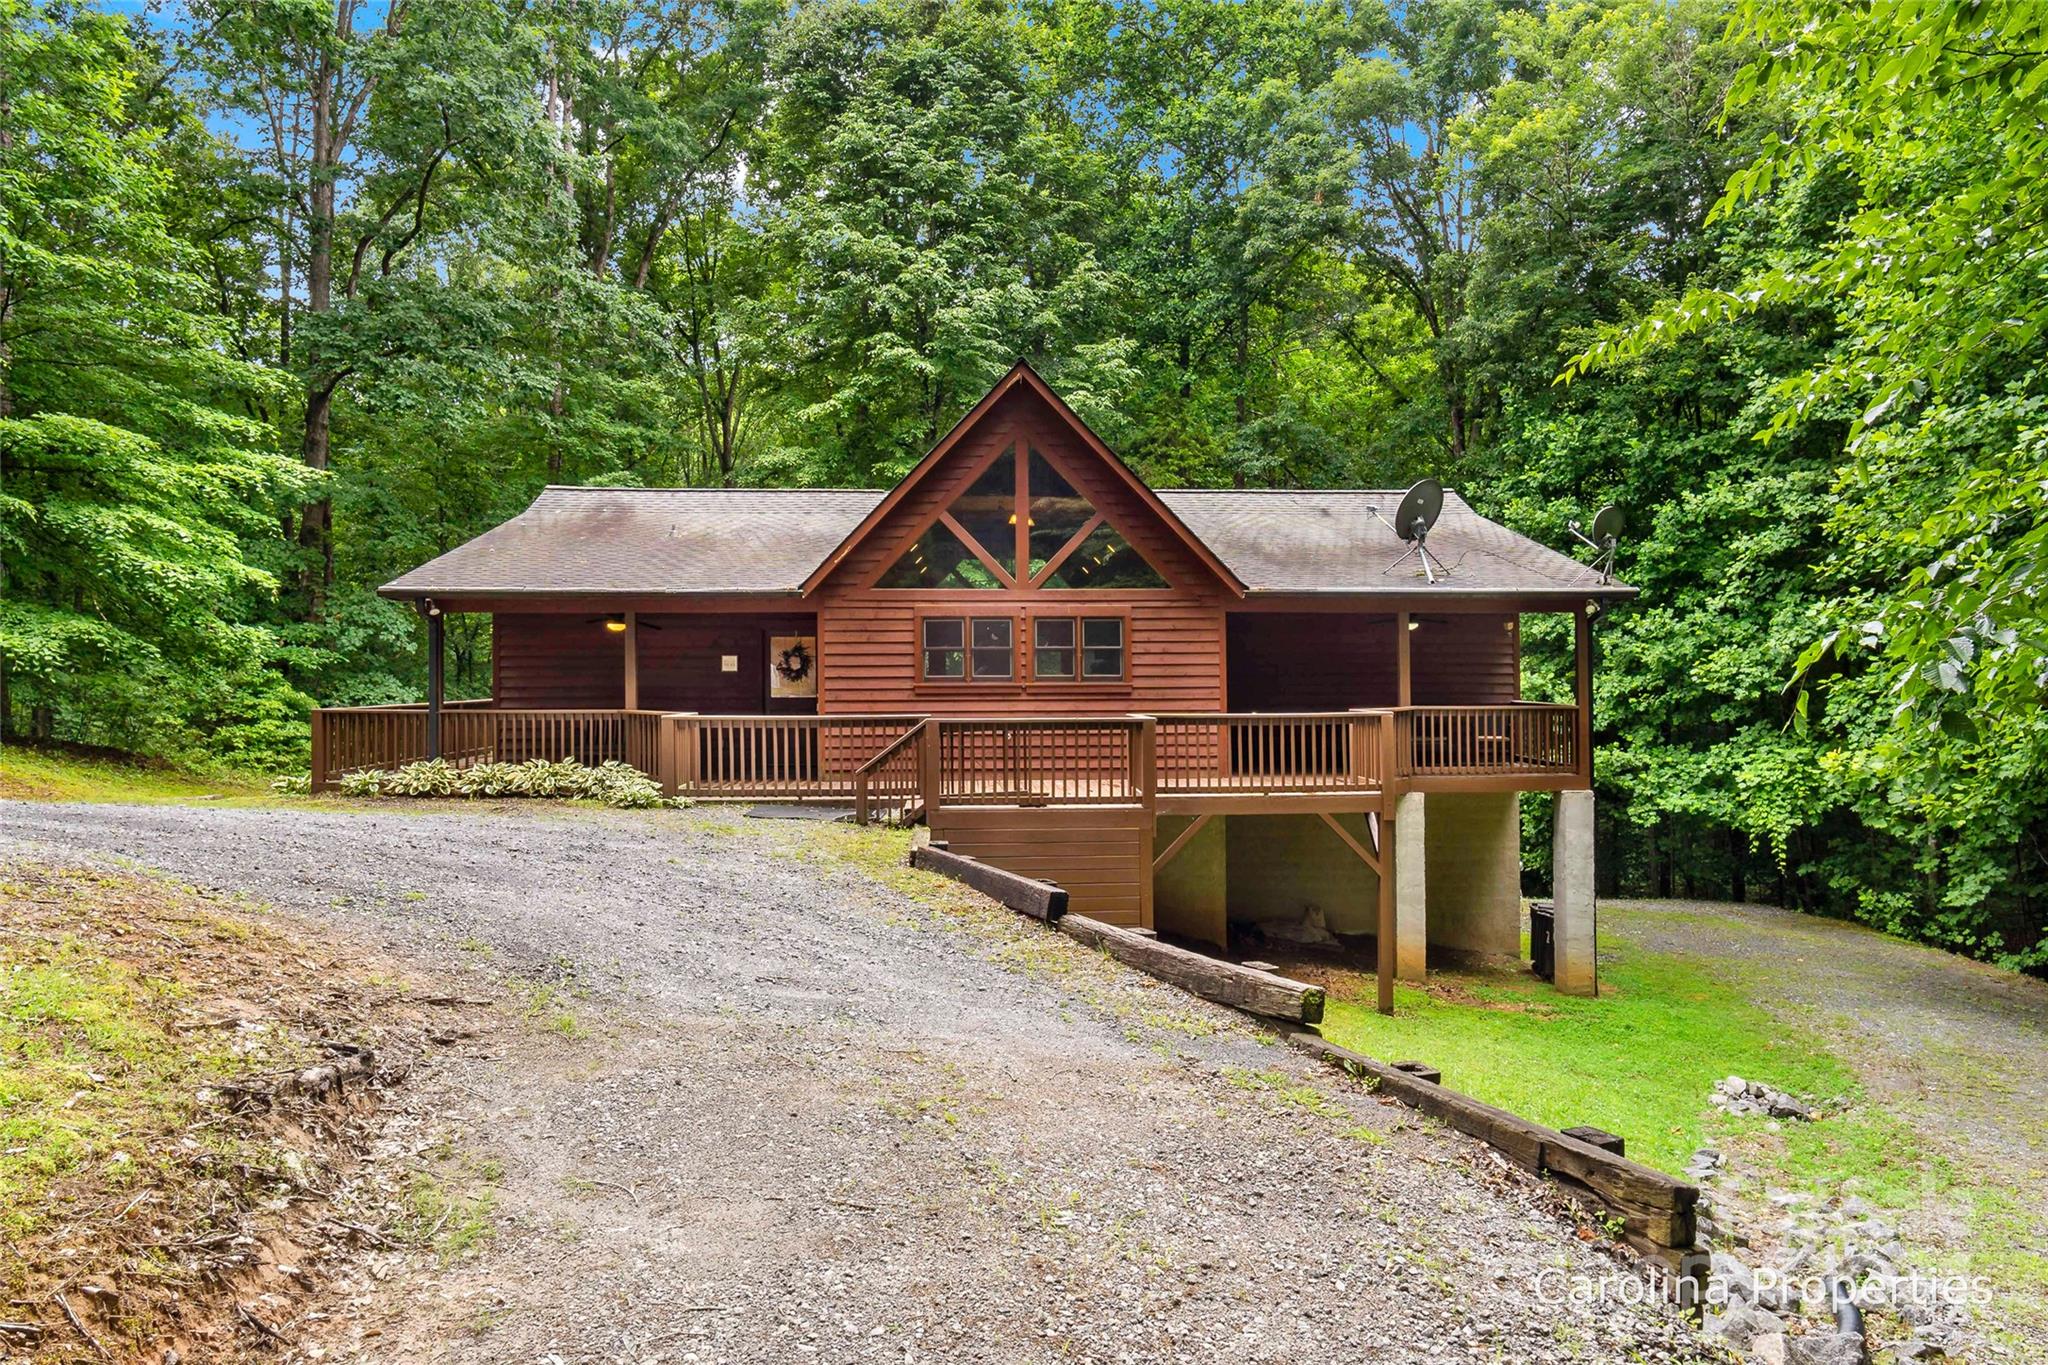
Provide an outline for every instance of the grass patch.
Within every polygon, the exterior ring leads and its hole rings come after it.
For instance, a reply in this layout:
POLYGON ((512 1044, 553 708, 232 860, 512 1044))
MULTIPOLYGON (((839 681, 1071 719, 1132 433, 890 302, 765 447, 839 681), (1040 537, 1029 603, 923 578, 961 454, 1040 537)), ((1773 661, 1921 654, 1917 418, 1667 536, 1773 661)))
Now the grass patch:
POLYGON ((1360 996, 1331 994, 1322 1030, 1333 1041, 1387 1060, 1421 1059, 1442 1069, 1445 1085, 1554 1127, 1594 1124, 1626 1137, 1631 1158, 1675 1173, 1708 1137, 1713 1116, 1706 1100, 1715 1081, 1733 1073, 1797 1093, 1825 1096, 1857 1093, 1857 1077, 1839 1058, 1788 1033, 1774 1017, 1699 966, 1678 957, 1641 950, 1611 932, 1602 936, 1602 994, 1597 1000, 1569 997, 1522 971, 1433 972, 1427 988, 1397 987, 1395 1017, 1382 1017, 1360 996))
MULTIPOLYGON (((188 1121, 198 1089, 229 1077, 245 1065, 221 1047, 183 1038, 171 1029, 179 989, 174 983, 102 956, 97 947, 70 936, 51 938, 0 937, 0 1231, 19 1238, 35 1230, 53 1211, 49 1195, 60 1182, 88 1174, 115 1194, 148 1186, 156 1177, 153 1138, 177 1130, 188 1121)), ((0 902, 20 884, 0 889, 0 902)))
POLYGON ((466 1158, 445 1149, 437 1153, 432 1167, 413 1172, 405 1188, 405 1217, 400 1231, 410 1240, 433 1249, 445 1265, 487 1246, 494 1236, 498 1189, 504 1176, 501 1162, 466 1158))
POLYGON ((103 757, 85 757, 61 751, 10 745, 0 749, 0 798, 53 801, 155 803, 213 799, 232 805, 273 804, 278 800, 262 776, 243 773, 203 774, 103 757))

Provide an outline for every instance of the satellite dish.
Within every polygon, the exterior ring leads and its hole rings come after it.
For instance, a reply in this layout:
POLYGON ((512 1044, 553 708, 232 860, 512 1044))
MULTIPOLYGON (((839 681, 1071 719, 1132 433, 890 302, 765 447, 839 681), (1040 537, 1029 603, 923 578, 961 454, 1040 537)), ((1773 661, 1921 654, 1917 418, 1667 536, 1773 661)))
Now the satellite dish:
POLYGON ((1617 504, 1606 504, 1594 516, 1589 535, 1576 520, 1568 523, 1571 533, 1582 543, 1596 551, 1596 556, 1589 567, 1598 573, 1600 581, 1604 584, 1610 581, 1620 537, 1625 532, 1627 523, 1626 513, 1617 504))
POLYGON ((1422 541, 1440 516, 1443 502, 1443 487, 1435 478, 1425 478, 1412 485, 1403 496, 1396 513, 1395 523, 1397 532, 1403 540, 1422 541))
POLYGON ((1417 559, 1428 582, 1433 585, 1439 573, 1448 574, 1449 570, 1427 549, 1427 536, 1441 514, 1444 494, 1441 482, 1434 478, 1424 478, 1411 486, 1403 495, 1395 515, 1394 528, 1401 539, 1410 542, 1409 549, 1381 572, 1388 574, 1412 557, 1417 559))

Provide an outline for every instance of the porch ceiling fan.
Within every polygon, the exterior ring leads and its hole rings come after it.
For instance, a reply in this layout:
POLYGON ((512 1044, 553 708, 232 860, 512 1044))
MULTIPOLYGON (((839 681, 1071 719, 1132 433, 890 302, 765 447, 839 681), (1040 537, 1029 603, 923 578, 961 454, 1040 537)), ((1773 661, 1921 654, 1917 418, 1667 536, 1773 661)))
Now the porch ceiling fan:
MULTIPOLYGON (((605 615, 585 618, 584 624, 595 624, 602 623, 608 633, 625 633, 627 626, 624 613, 611 613, 605 615)), ((657 631, 664 630, 662 626, 644 620, 636 621, 637 628, 642 630, 657 631)))

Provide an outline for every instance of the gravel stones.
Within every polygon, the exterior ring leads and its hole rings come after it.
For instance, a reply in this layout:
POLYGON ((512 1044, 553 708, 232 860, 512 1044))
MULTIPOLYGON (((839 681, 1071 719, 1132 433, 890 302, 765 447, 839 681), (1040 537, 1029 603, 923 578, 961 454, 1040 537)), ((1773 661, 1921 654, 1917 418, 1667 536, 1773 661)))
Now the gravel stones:
POLYGON ((1577 1281, 1638 1285, 1642 1272, 1570 1234, 1554 1189, 1283 1046, 1261 1030, 936 879, 915 898, 854 871, 853 852, 886 853, 888 835, 719 812, 437 811, 9 805, 0 814, 0 850, 137 861, 365 936, 478 985, 547 983, 576 1010, 577 1037, 515 1022, 422 1068, 391 1156, 442 1145, 502 1164, 495 1241, 450 1264, 382 1252, 297 1330, 301 1359, 413 1362, 707 1365, 770 1362, 1132 1365, 1304 1361, 1701 1362, 1714 1355, 1688 1324, 1652 1298, 1541 1292, 1577 1281))

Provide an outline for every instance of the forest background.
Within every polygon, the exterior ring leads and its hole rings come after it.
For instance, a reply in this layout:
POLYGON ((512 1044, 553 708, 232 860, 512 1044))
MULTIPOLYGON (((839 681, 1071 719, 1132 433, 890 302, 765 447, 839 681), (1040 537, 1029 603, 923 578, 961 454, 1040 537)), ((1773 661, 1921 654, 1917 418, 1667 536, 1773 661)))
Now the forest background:
MULTIPOLYGON (((2038 972, 2048 970, 2048 645, 2041 554, 2047 533, 2048 7, 2035 0, 1236 0, 208 0, 130 7, 0 0, 0 714, 9 736, 245 769, 303 766, 308 706, 416 699, 424 676, 422 624, 374 586, 519 511, 543 484, 889 485, 1020 355, 1156 486, 1396 487, 1435 474, 1485 513, 1552 544, 1610 500, 1631 516, 1619 570, 1642 597, 1599 623, 1598 776, 1607 891, 1773 899, 2038 972)), ((487 623, 458 617, 449 631, 457 693, 488 690, 487 623)), ((1531 618, 1529 689, 1561 694, 1566 640, 1531 618)))

